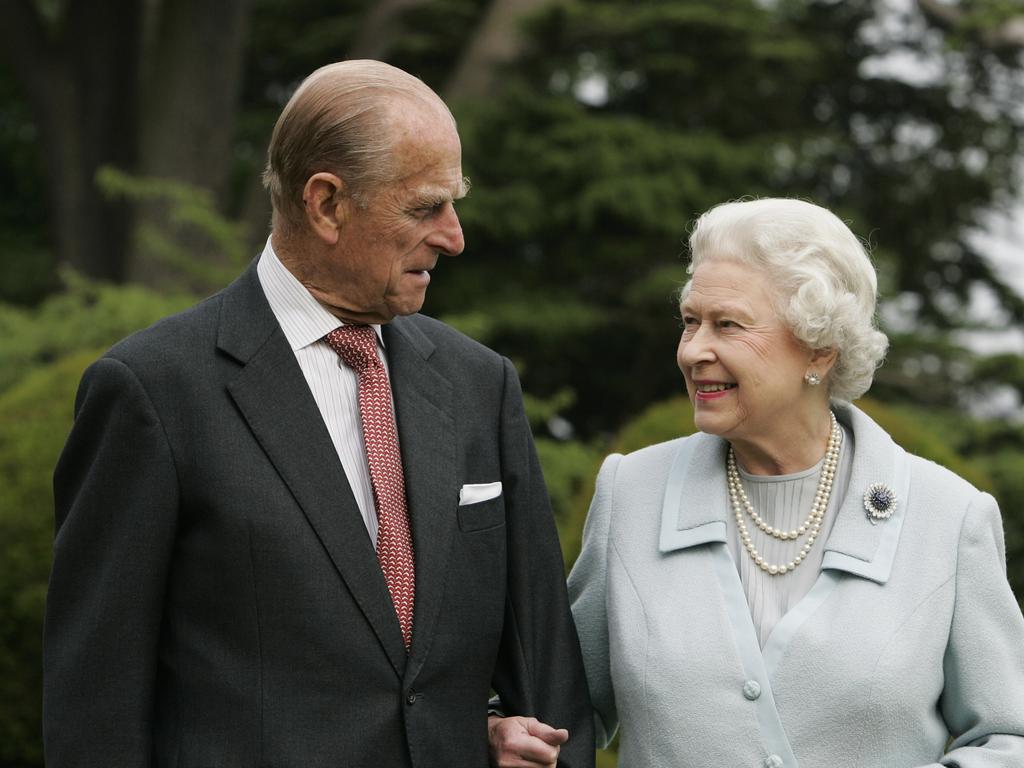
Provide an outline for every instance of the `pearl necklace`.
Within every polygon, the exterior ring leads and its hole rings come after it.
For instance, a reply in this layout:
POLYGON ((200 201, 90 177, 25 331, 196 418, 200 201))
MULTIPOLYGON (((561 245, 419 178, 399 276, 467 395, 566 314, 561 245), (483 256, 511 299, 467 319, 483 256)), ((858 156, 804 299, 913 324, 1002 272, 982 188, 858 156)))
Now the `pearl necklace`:
POLYGON ((794 530, 788 531, 779 530, 767 524, 754 510, 741 484, 733 449, 729 449, 727 463, 727 477, 730 501, 737 523, 741 543, 748 554, 758 567, 771 575, 783 575, 793 570, 804 561, 819 533, 824 515, 828 507, 842 439, 842 431, 834 415, 830 412, 831 429, 814 501, 808 518, 794 530), (765 533, 780 540, 795 540, 807 533, 808 538, 792 561, 784 564, 773 564, 766 562, 754 546, 744 518, 744 511, 756 526, 765 533))

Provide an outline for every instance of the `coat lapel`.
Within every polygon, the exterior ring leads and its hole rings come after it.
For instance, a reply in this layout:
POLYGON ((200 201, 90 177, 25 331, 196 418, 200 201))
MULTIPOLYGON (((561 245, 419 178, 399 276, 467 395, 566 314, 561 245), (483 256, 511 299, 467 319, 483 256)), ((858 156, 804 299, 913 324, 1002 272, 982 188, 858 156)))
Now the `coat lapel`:
POLYGON ((825 546, 822 570, 830 569, 842 571, 883 584, 889 579, 909 500, 910 476, 907 454, 895 444, 886 432, 855 406, 836 407, 837 418, 851 429, 854 436, 854 461, 848 486, 833 527, 825 546), (866 513, 863 498, 868 486, 879 482, 896 492, 897 509, 889 519, 872 523, 866 513))
POLYGON ((680 442, 669 473, 663 505, 658 549, 663 553, 711 542, 725 542, 727 532, 726 519, 729 509, 724 470, 727 445, 723 440, 698 432, 680 442))
POLYGON ((422 666, 429 652, 444 591, 448 556, 454 530, 458 500, 456 477, 456 438, 452 407, 452 384, 430 363, 435 347, 411 319, 398 318, 382 328, 390 370, 416 561, 416 597, 410 665, 405 678, 411 680, 422 666))
POLYGON ((223 295, 217 347, 243 365, 238 374, 226 387, 256 438, 303 511, 359 607, 365 615, 399 676, 404 672, 406 657, 395 612, 376 555, 341 465, 319 411, 293 353, 268 304, 259 282, 254 263, 223 295))

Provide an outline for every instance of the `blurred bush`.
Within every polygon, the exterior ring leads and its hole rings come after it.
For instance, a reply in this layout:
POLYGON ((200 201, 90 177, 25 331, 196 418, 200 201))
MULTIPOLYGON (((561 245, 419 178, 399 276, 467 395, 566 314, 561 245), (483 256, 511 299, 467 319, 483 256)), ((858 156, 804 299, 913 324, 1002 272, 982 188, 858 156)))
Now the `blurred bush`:
POLYGON ((74 396, 82 370, 100 353, 92 349, 35 369, 0 396, 0 766, 42 766, 40 731, 41 701, 41 635, 45 595, 50 565, 53 528, 52 471, 71 424, 74 396))
POLYGON ((195 297, 186 294, 168 295, 135 285, 114 285, 82 278, 69 270, 62 273, 65 289, 52 295, 32 310, 0 303, 0 393, 14 384, 31 369, 84 349, 108 346, 132 332, 146 326, 167 315, 181 310, 195 302, 195 297))
POLYGON ((71 425, 75 395, 82 370, 115 341, 195 302, 195 298, 184 294, 168 296, 137 286, 113 286, 64 273, 65 289, 31 310, 0 303, 0 767, 19 768, 42 765, 41 719, 41 632, 53 534, 52 471, 71 425))

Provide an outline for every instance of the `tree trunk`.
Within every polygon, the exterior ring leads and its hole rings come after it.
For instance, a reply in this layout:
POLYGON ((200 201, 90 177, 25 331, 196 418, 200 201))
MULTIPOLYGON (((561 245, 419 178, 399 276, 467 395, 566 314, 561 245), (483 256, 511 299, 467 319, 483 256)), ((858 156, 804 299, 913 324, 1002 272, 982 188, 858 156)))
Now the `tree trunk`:
MULTIPOLYGON (((139 174, 146 178, 171 179, 210 191, 223 210, 232 162, 234 131, 241 93, 246 34, 252 0, 163 0, 156 8, 151 55, 146 59, 143 85, 139 174)), ((223 255, 201 233, 181 227, 170 215, 165 201, 143 201, 139 208, 137 226, 153 228, 178 251, 206 263, 223 255)), ((164 262, 160 255, 135 241, 129 274, 133 280, 158 286, 180 271, 164 262)))
POLYGON ((522 39, 518 25, 522 17, 558 0, 493 0, 490 5, 481 23, 451 76, 443 88, 442 95, 449 102, 472 98, 483 98, 490 92, 496 72, 500 66, 515 59, 522 46, 522 39))
POLYGON ((59 261, 93 277, 120 280, 125 275, 128 223, 124 202, 105 200, 96 187, 96 171, 105 164, 129 170, 135 162, 137 60, 141 17, 139 4, 133 0, 72 0, 57 23, 48 28, 30 0, 4 0, 0 5, 5 23, 0 26, 0 40, 15 73, 25 89, 34 114, 45 159, 51 210, 51 233, 59 261))
POLYGON ((241 91, 245 43, 251 0, 164 0, 160 5, 151 58, 145 62, 146 77, 143 84, 140 162, 141 175, 173 178, 223 194, 231 162, 231 151, 241 91))

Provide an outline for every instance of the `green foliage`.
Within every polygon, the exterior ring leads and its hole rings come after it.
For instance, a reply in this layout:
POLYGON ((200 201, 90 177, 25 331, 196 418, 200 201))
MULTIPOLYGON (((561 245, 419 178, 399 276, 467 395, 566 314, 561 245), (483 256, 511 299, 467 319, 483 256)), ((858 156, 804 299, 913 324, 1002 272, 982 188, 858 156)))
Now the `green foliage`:
POLYGON ((621 429, 612 444, 612 452, 626 454, 644 447, 691 434, 695 431, 693 420, 693 409, 687 397, 681 396, 651 405, 621 429))
POLYGON ((586 488, 591 488, 603 454, 599 449, 578 441, 559 441, 544 437, 537 437, 536 442, 538 454, 541 461, 558 531, 564 559, 567 568, 571 567, 579 553, 585 512, 581 515, 578 500, 586 488))
POLYGON ((1009 386, 1015 389, 1020 399, 1024 402, 1024 356, 1010 354, 999 354, 977 360, 973 374, 974 380, 992 382, 1009 386))
POLYGON ((482 343, 493 344, 495 338, 505 334, 519 334, 531 337, 543 336, 548 329, 556 326, 560 333, 576 334, 593 333, 604 320, 599 310, 567 295, 559 299, 542 297, 528 304, 514 299, 493 302, 485 308, 459 313, 445 314, 442 320, 482 343))
POLYGON ((138 286, 118 286, 86 279, 67 270, 63 275, 66 288, 62 292, 54 294, 33 310, 0 304, 0 393, 9 387, 33 367, 50 362, 84 348, 105 347, 166 315, 179 311, 194 303, 195 298, 184 294, 166 295, 138 286))
POLYGON ((186 279, 185 283, 220 287, 234 279, 249 257, 243 227, 218 213, 212 193, 208 190, 175 180, 133 177, 111 166, 100 168, 96 180, 101 192, 110 197, 121 197, 138 204, 146 204, 163 214, 159 225, 147 217, 139 226, 136 235, 141 250, 186 279), (218 261, 194 256, 197 249, 202 253, 218 254, 218 261))
POLYGON ((615 752, 610 750, 598 750, 596 756, 596 768, 616 768, 617 764, 617 756, 615 752))
MULTIPOLYGON (((950 439, 950 427, 942 416, 925 408, 902 405, 887 405, 869 398, 857 401, 857 406, 870 416, 886 430, 897 444, 910 453, 926 458, 943 466, 967 480, 980 489, 991 492, 995 491, 993 479, 980 467, 957 453, 955 445, 950 439)), ((964 422, 961 415, 957 421, 964 422)))
POLYGON ((995 493, 1003 515, 1008 573, 1009 579, 1020 602, 1024 605, 1024 451, 1019 450, 1003 450, 984 457, 983 462, 988 473, 993 477, 995 493))
POLYGON ((42 766, 41 723, 41 672, 40 653, 44 603, 50 564, 53 523, 52 471, 71 424, 74 395, 83 368, 99 354, 95 351, 78 354, 35 370, 0 395, 0 766, 42 766))

